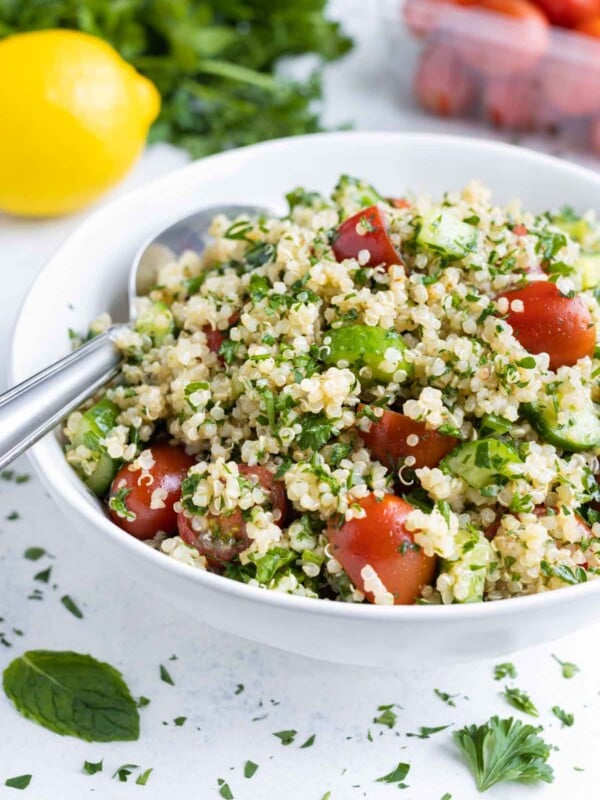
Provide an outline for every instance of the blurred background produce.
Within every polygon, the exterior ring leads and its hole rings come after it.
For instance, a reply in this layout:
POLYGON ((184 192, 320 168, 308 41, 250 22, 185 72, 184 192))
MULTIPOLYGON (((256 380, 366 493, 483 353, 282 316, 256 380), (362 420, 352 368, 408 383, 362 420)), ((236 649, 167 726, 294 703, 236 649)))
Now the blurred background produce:
POLYGON ((561 137, 570 146, 600 151, 600 0, 405 0, 404 18, 411 33, 422 45, 414 77, 413 94, 423 110, 445 117, 460 117, 484 120, 500 130, 525 133, 537 132, 561 137))
MULTIPOLYGON (((156 86, 163 100, 160 115, 150 131, 150 141, 166 141, 183 147, 194 157, 281 136, 313 132, 321 129, 316 101, 322 96, 319 65, 303 80, 289 80, 274 73, 281 57, 314 54, 321 62, 336 59, 351 49, 351 42, 337 23, 325 17, 326 0, 171 0, 0 0, 0 37, 46 29, 70 28, 103 39, 117 51, 108 59, 117 65, 117 53, 156 86)), ((9 45, 11 38, 0 45, 0 210, 30 215, 55 214, 81 207, 118 178, 137 154, 123 145, 118 127, 110 124, 120 115, 108 99, 110 90, 99 91, 100 73, 91 66, 100 51, 88 43, 88 55, 62 50, 36 38, 9 45), (88 155, 95 157, 100 153, 99 170, 104 165, 105 184, 84 169, 74 187, 65 180, 65 165, 61 145, 68 151, 72 134, 77 148, 72 161, 72 175, 78 175, 78 148, 90 131, 99 134, 88 155), (62 105, 81 122, 77 135, 55 126, 50 109, 62 105), (15 180, 16 166, 10 181, 1 175, 11 164, 7 142, 17 149, 18 160, 32 186, 15 180), (37 64, 47 59, 52 68, 51 75, 26 83, 34 68, 26 65, 30 56, 37 64), (67 89, 60 75, 74 73, 68 63, 81 66, 77 93, 67 89), (85 116, 87 112, 106 103, 108 126, 85 116), (55 180, 55 196, 44 199, 41 184, 55 180), (34 186, 38 163, 46 166, 34 186), (10 138, 7 129, 20 119, 10 138), (41 126, 34 123, 40 114, 41 126)), ((125 137, 134 139, 142 133, 138 124, 142 115, 133 112, 125 137)), ((124 92, 120 79, 107 75, 107 85, 124 92)), ((146 123, 156 115, 148 112, 146 123)))

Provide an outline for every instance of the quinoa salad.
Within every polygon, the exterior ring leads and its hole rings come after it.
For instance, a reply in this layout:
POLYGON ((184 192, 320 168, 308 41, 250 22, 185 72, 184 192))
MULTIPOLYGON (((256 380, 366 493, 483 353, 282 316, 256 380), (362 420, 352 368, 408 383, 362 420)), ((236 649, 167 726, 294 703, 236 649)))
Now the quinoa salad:
MULTIPOLYGON (((600 494, 596 480, 600 450, 600 354, 596 345, 600 287, 600 229, 591 211, 582 216, 567 208, 534 216, 515 201, 502 208, 494 205, 489 191, 476 182, 438 198, 409 193, 386 199, 364 181, 342 175, 330 198, 300 188, 288 193, 289 213, 284 218, 214 218, 206 251, 185 253, 160 270, 156 287, 141 301, 136 325, 117 337, 123 359, 118 377, 64 424, 66 458, 122 529, 181 563, 260 587, 306 597, 381 604, 447 604, 495 600, 543 592, 595 579, 600 573, 600 494)), ((90 327, 91 336, 111 326, 105 314, 90 327)))

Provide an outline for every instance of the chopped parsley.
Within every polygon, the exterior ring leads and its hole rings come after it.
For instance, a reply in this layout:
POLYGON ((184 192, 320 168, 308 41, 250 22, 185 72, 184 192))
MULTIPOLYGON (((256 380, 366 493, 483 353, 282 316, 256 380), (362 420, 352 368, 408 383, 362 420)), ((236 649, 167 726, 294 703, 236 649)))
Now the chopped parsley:
POLYGON ((428 739, 432 735, 438 732, 440 732, 451 726, 449 725, 442 725, 444 726, 431 727, 421 726, 418 733, 407 733, 406 735, 409 737, 414 737, 422 739, 428 739))
POLYGON ((38 560, 46 554, 46 549, 39 547, 28 547, 24 553, 24 557, 29 560, 36 561, 38 560))
POLYGON ((225 780, 220 777, 217 781, 219 787, 219 792, 220 796, 226 800, 234 800, 234 796, 229 786, 225 780))
POLYGON ((234 694, 237 695, 238 695, 243 692, 245 688, 244 684, 238 684, 236 687, 234 694))
POLYGON ((547 762, 551 748, 538 734, 541 729, 512 718, 504 719, 494 716, 481 726, 471 725, 453 733, 454 741, 464 756, 473 774, 479 791, 483 792, 499 782, 520 780, 533 782, 540 780, 550 783, 554 780, 553 770, 547 762))
POLYGON ((147 768, 144 772, 140 773, 135 781, 136 785, 140 785, 145 786, 150 776, 153 771, 153 768, 147 768))
POLYGON ((20 518, 20 514, 15 510, 6 516, 6 520, 10 521, 14 521, 20 518))
POLYGON ((435 688, 434 691, 435 695, 449 706, 454 707, 457 705, 454 701, 454 698, 460 696, 457 694, 452 695, 435 688))
POLYGON ((84 763, 83 768, 84 773, 88 775, 93 775, 99 772, 103 771, 103 759, 98 762, 90 762, 86 760, 84 763))
POLYGON ((48 568, 39 572, 34 575, 34 579, 41 582, 48 583, 52 572, 52 567, 48 567, 48 568))
POLYGON ((140 696, 137 702, 137 708, 141 708, 145 707, 151 703, 150 699, 144 696, 140 696))
POLYGON ((180 727, 182 727, 185 723, 188 717, 184 716, 179 716, 173 719, 173 721, 175 726, 180 727))
POLYGON ((314 743, 316 738, 316 734, 312 734, 312 735, 308 737, 304 743, 300 746, 300 749, 305 749, 313 746, 314 743))
POLYGON ((291 744, 294 741, 298 731, 291 729, 293 730, 284 730, 277 732, 272 733, 274 736, 280 739, 282 745, 286 746, 291 744))
POLYGON ((84 615, 76 604, 69 595, 65 595, 61 598, 61 602, 66 609, 78 619, 82 619, 84 615))
POLYGON ((248 779, 252 778, 258 769, 258 765, 250 760, 245 762, 244 769, 244 777, 248 779))
POLYGON ((510 662, 505 662, 495 666, 494 671, 494 680, 502 680, 508 677, 514 680, 517 676, 517 671, 514 665, 510 662))
POLYGON ((160 677, 162 681, 170 685, 174 686, 175 684, 170 674, 164 665, 160 664, 160 677))
POLYGON ((11 778, 9 778, 4 782, 7 787, 23 790, 27 788, 31 782, 32 776, 31 774, 26 774, 18 776, 11 778))
POLYGON ((539 716, 539 712, 527 693, 515 687, 505 687, 503 694, 510 705, 519 710, 532 716, 539 716))
POLYGON ((396 704, 391 704, 387 705, 381 705, 376 709, 381 713, 373 719, 374 723, 386 726, 390 729, 394 728, 397 720, 397 715, 393 710, 396 706, 396 704))
POLYGON ((113 779, 117 778, 121 782, 127 782, 129 778, 133 771, 138 768, 138 764, 124 764, 116 769, 112 776, 113 779))
POLYGON ((410 769, 410 764, 399 762, 396 768, 387 774, 376 779, 377 782, 392 784, 396 784, 398 788, 402 789, 407 788, 407 784, 403 783, 408 774, 410 769))
POLYGON ((574 715, 562 709, 556 705, 552 707, 552 712, 561 722, 563 726, 571 727, 574 722, 574 715))
POLYGON ((301 417, 299 421, 302 429, 298 439, 299 446, 303 449, 311 449, 317 453, 329 440, 333 434, 334 423, 323 414, 317 414, 309 413, 301 417))
POLYGON ((136 517, 135 513, 129 509, 126 503, 126 499, 131 492, 133 488, 121 487, 115 494, 111 496, 108 502, 109 508, 121 519, 128 521, 135 521, 136 517))
POLYGON ((552 658, 560 664, 562 669, 562 674, 564 678, 569 679, 573 678, 576 673, 580 671, 580 669, 575 663, 563 661, 554 654, 552 654, 552 658))

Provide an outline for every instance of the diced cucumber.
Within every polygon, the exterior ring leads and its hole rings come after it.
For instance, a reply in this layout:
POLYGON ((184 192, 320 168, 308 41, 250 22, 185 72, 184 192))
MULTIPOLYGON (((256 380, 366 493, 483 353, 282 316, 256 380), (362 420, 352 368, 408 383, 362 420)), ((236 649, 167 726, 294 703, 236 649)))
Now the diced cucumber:
POLYGON ((504 481, 514 476, 515 472, 514 467, 522 461, 514 447, 500 440, 491 438, 485 438, 479 440, 462 443, 449 453, 440 463, 440 468, 445 472, 462 478, 468 485, 480 491, 489 485, 496 483, 499 477, 504 481))
POLYGON ((551 398, 547 402, 535 404, 527 404, 522 407, 521 411, 543 440, 555 446, 571 452, 578 452, 600 447, 600 418, 596 406, 590 402, 584 409, 573 411, 566 423, 559 423, 557 416, 559 412, 551 398))
POLYGON ((115 425, 120 410, 117 405, 105 397, 95 404, 82 415, 79 428, 71 440, 71 447, 84 445, 98 457, 96 468, 90 476, 81 475, 87 485, 97 496, 103 496, 107 491, 119 467, 119 462, 109 456, 102 442, 104 438, 115 425))
POLYGON ((363 181, 348 175, 342 175, 332 193, 332 201, 341 208, 341 221, 359 212, 361 209, 370 207, 380 202, 384 199, 375 188, 363 181))
MULTIPOLYGON (((361 368, 366 365, 371 371, 372 381, 385 383, 389 383, 397 371, 403 370, 409 377, 412 373, 412 365, 407 362, 403 356, 406 345, 401 335, 393 330, 385 330, 380 327, 356 324, 348 325, 329 331, 325 336, 329 339, 328 350, 324 358, 325 363, 334 367, 340 362, 344 362, 358 375, 361 368)), ((361 378, 367 386, 369 381, 361 378)))
POLYGON ((155 301, 146 307, 136 321, 135 328, 137 332, 150 336, 154 344, 158 346, 162 343, 165 337, 174 330, 174 320, 173 315, 168 305, 162 301, 155 301))
POLYGON ((483 597, 487 567, 493 559, 494 553, 491 545, 482 532, 474 529, 467 531, 463 530, 459 531, 456 542, 460 553, 459 559, 452 561, 443 558, 440 562, 440 572, 449 575, 452 580, 452 586, 456 601, 462 603, 481 602, 483 597))
POLYGON ((421 227, 417 236, 417 243, 430 251, 449 258, 461 258, 476 249, 478 233, 476 227, 460 220, 447 210, 443 209, 432 209, 423 216, 421 222, 421 227))
POLYGON ((585 247, 593 240, 598 240, 599 232, 589 221, 584 218, 578 216, 569 208, 566 212, 552 217, 552 224, 568 235, 572 239, 576 242, 585 247))
POLYGON ((600 285, 600 253, 582 253, 575 264, 575 278, 578 282, 582 290, 592 289, 600 285))

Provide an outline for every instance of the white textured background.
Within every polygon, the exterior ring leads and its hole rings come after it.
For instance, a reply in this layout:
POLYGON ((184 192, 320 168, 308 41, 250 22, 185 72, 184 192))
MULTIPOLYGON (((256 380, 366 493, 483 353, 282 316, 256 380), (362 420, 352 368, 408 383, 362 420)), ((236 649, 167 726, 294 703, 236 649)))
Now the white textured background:
MULTIPOLYGON (((92 559, 84 531, 67 522, 35 479, 21 485, 0 481, 0 629, 13 647, 0 647, 0 669, 26 648, 70 649, 89 653, 120 668, 134 695, 147 695, 152 703, 141 711, 142 731, 139 742, 96 745, 56 736, 23 719, 0 697, 0 798, 18 796, 3 784, 6 778, 30 772, 34 778, 23 796, 37 800, 79 800, 93 791, 96 798, 219 798, 217 778, 227 779, 236 800, 319 800, 330 790, 332 800, 396 798, 399 789, 374 781, 401 761, 412 764, 403 800, 439 800, 446 791, 456 800, 477 798, 470 774, 455 751, 448 730, 421 741, 404 735, 422 726, 460 725, 514 713, 499 694, 502 684, 493 680, 493 662, 480 662, 444 670, 424 663, 422 671, 406 671, 399 662, 395 671, 380 671, 321 663, 248 643, 202 626, 157 603, 150 590, 110 563, 92 559), (126 784, 110 778, 115 769, 126 762, 155 768, 145 788, 134 784, 138 769, 126 784), (379 704, 399 703, 397 726, 393 731, 371 723, 379 704), (59 602, 63 594, 70 594, 84 612, 84 620, 75 619, 59 602), (34 563, 22 557, 26 546, 42 546, 52 555, 34 563), (284 748, 272 732, 293 728, 299 732, 295 743, 284 748), (104 759, 104 771, 91 777, 82 773, 83 761, 104 759), (459 695, 451 709, 435 696, 433 688, 459 695), (260 766, 252 780, 243 778, 243 764, 248 758, 260 766), (52 579, 47 586, 33 579, 34 574, 52 565, 52 579), (171 687, 159 679, 159 664, 166 664, 176 685, 171 687), (313 732, 317 737, 311 749, 298 748, 313 732), (27 599, 35 587, 43 591, 43 600, 27 599), (188 717, 182 728, 172 724, 177 716, 188 717), (16 522, 5 519, 15 509, 21 516, 16 522), (244 691, 235 695, 237 684, 244 684, 244 691)), ((503 784, 488 792, 488 798, 557 800, 598 797, 600 729, 599 626, 544 647, 511 656, 519 672, 515 685, 528 691, 539 708, 546 739, 560 748, 550 756, 556 775, 555 784, 526 787, 503 784), (578 664, 582 671, 571 680, 565 680, 551 653, 578 664), (573 728, 563 728, 549 710, 555 703, 576 715, 573 728)), ((332 5, 358 39, 353 55, 328 69, 325 112, 330 125, 352 120, 358 129, 441 129, 481 134, 477 129, 425 118, 418 112, 401 107, 413 50, 384 37, 379 0, 338 0, 332 5)), ((28 286, 60 241, 81 222, 82 214, 65 220, 33 223, 0 218, 0 366, 5 362, 14 316, 28 286)), ((185 163, 185 155, 165 146, 149 150, 119 192, 185 163)), ((31 472, 25 459, 15 466, 20 472, 31 472)))

